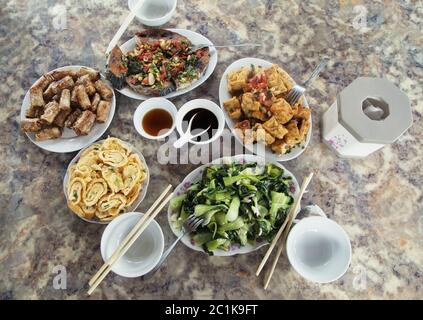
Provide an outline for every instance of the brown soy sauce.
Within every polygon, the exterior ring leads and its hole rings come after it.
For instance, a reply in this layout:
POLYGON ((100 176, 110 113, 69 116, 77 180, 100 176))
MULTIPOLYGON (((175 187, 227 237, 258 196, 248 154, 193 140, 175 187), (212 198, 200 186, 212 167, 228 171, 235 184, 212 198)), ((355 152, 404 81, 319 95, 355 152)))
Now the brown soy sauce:
POLYGON ((158 107, 147 112, 144 116, 142 120, 142 126, 145 132, 152 136, 156 136, 164 134, 172 127, 173 123, 173 119, 171 114, 167 111, 158 107))
POLYGON ((218 128, 218 120, 214 113, 207 109, 203 108, 195 108, 184 115, 183 120, 182 127, 184 132, 187 130, 190 119, 196 114, 197 114, 193 120, 191 127, 191 133, 194 134, 206 129, 209 128, 204 134, 198 137, 194 138, 197 142, 202 141, 210 140, 218 128))

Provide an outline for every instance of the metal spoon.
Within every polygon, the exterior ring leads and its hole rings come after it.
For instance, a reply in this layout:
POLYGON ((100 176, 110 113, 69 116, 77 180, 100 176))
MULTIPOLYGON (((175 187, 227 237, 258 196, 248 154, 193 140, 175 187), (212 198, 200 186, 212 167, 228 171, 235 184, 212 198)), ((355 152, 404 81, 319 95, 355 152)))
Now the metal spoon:
POLYGON ((191 128, 193 120, 196 116, 199 113, 195 113, 191 118, 189 122, 188 127, 186 131, 178 140, 174 142, 173 146, 176 148, 181 148, 184 144, 188 142, 192 139, 197 137, 200 136, 205 133, 209 130, 210 126, 206 129, 197 134, 191 134, 191 128))

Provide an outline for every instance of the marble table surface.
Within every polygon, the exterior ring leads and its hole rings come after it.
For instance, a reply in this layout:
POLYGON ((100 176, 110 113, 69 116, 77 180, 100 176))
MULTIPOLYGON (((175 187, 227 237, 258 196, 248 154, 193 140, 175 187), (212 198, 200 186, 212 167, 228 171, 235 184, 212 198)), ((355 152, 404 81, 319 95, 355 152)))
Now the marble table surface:
MULTIPOLYGON (((284 164, 301 180, 307 172, 312 171, 316 174, 302 204, 318 204, 329 216, 343 226, 351 239, 353 253, 350 269, 339 281, 323 285, 310 283, 299 276, 290 266, 285 255, 280 260, 268 291, 262 289, 263 278, 253 274, 266 249, 246 255, 230 257, 209 257, 179 245, 159 274, 147 281, 110 275, 90 298, 86 293, 88 280, 102 263, 99 247, 103 226, 84 222, 67 209, 62 188, 62 181, 67 164, 75 154, 58 154, 46 152, 36 147, 19 129, 19 113, 23 96, 33 82, 43 73, 60 66, 79 64, 102 68, 105 62, 103 52, 128 11, 125 0, 66 0, 57 2, 44 0, 0 0, 0 93, 0 144, 0 299, 271 299, 423 299, 423 172, 422 168, 423 150, 422 136, 423 90, 423 9, 421 1, 403 0, 309 0, 305 1, 239 0, 204 1, 179 0, 176 13, 166 27, 190 29, 201 33, 216 43, 262 42, 264 47, 238 50, 232 48, 219 50, 219 62, 212 76, 199 88, 172 101, 179 107, 190 99, 202 97, 218 102, 218 84, 223 71, 234 60, 249 56, 263 58, 280 64, 297 80, 301 81, 324 54, 331 58, 329 66, 313 84, 307 95, 315 124, 310 145, 300 157, 284 164), (386 77, 406 92, 412 103, 414 125, 398 141, 362 160, 344 160, 339 158, 322 143, 320 117, 334 101, 336 94, 358 76, 386 77), (67 273, 66 289, 55 289, 53 283, 57 266, 65 266, 67 273)), ((106 133, 130 142, 143 151, 150 169, 151 179, 147 197, 138 210, 148 208, 167 182, 175 186, 197 165, 160 165, 157 160, 157 150, 160 144, 143 139, 134 131, 132 115, 139 102, 117 94, 117 109, 111 125, 106 133)), ((163 229, 167 244, 175 238, 168 227, 165 213, 157 218, 163 229)), ((122 39, 130 39, 132 33, 142 28, 141 23, 135 21, 122 39)))

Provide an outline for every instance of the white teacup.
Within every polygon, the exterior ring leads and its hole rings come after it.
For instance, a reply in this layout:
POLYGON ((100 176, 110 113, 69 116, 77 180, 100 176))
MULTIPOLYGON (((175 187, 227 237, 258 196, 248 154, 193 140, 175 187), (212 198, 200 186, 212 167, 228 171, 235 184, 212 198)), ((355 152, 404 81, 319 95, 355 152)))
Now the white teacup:
MULTIPOLYGON (((142 4, 140 9, 136 12, 136 16, 139 21, 145 25, 153 27, 157 27, 162 25, 166 23, 170 20, 174 13, 177 5, 177 0, 144 0, 144 3, 142 4)), ((138 0, 128 0, 128 6, 131 11, 137 6, 138 0)))
POLYGON ((352 251, 350 241, 348 236, 342 227, 332 220, 328 219, 322 210, 317 206, 311 206, 304 208, 312 214, 316 214, 321 215, 303 218, 296 223, 289 233, 286 245, 288 258, 293 268, 303 277, 311 281, 319 283, 326 283, 334 281, 340 278, 347 270, 350 264, 352 251))

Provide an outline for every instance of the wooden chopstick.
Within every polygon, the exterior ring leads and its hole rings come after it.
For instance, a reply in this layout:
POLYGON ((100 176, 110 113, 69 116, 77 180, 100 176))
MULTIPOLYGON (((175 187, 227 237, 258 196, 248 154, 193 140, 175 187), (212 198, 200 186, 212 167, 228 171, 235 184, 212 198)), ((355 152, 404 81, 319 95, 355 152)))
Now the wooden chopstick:
POLYGON ((121 244, 114 252, 110 258, 106 261, 95 275, 90 279, 89 284, 91 287, 95 281, 104 271, 111 262, 115 259, 118 254, 120 249, 123 248, 124 244, 130 241, 130 240, 142 224, 144 224, 147 219, 154 209, 160 203, 171 188, 172 186, 169 184, 157 199, 147 211, 144 215, 137 223, 124 239, 121 244))
POLYGON ((283 233, 282 240, 280 243, 275 257, 270 270, 266 276, 264 284, 264 289, 267 289, 276 267, 278 261, 286 242, 287 237, 289 233, 292 223, 296 216, 299 205, 302 197, 305 191, 313 176, 313 173, 310 173, 303 181, 300 192, 298 196, 294 205, 294 210, 292 210, 287 218, 288 222, 285 229, 283 233))
POLYGON ((275 247, 277 242, 282 234, 289 220, 289 217, 293 215, 298 209, 298 207, 304 192, 308 185, 314 173, 310 173, 303 181, 300 191, 296 199, 294 199, 294 203, 289 212, 287 217, 275 236, 271 243, 256 272, 256 276, 258 276, 261 272, 269 257, 275 247))
POLYGON ((161 203, 157 209, 153 210, 162 200, 166 193, 170 190, 171 186, 169 185, 165 190, 159 197, 152 206, 147 212, 134 227, 118 247, 113 253, 111 257, 107 260, 96 274, 92 278, 89 282, 90 287, 89 295, 98 285, 105 277, 111 269, 115 262, 118 261, 138 238, 141 234, 147 227, 150 222, 154 219, 172 197, 174 193, 172 193, 161 203), (152 210, 154 212, 151 214, 152 210))
POLYGON ((145 223, 140 228, 136 233, 132 239, 120 250, 117 258, 109 265, 107 267, 103 273, 98 277, 90 288, 89 287, 88 294, 90 295, 107 275, 110 271, 115 263, 125 254, 142 233, 148 226, 151 222, 160 212, 166 204, 170 201, 173 196, 173 191, 159 206, 145 223))
POLYGON ((108 54, 116 45, 134 18, 136 14, 136 13, 141 7, 144 2, 144 0, 139 0, 134 9, 130 11, 130 12, 112 39, 108 46, 106 50, 106 54, 108 54))

